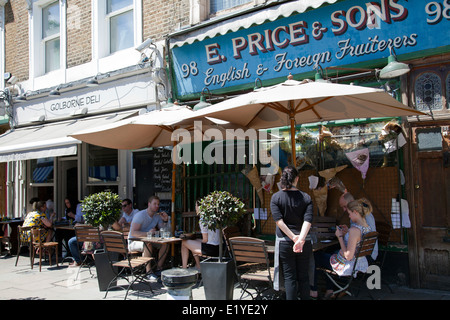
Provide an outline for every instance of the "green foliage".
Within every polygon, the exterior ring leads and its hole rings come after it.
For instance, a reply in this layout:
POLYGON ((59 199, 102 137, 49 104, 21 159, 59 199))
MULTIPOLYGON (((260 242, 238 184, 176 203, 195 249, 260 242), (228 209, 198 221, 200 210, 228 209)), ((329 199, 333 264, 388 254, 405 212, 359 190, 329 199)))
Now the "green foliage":
POLYGON ((236 224, 245 212, 245 205, 239 198, 235 197, 226 191, 215 191, 200 200, 199 209, 200 218, 204 224, 211 230, 219 229, 220 230, 228 226, 236 224))
POLYGON ((118 195, 114 193, 110 192, 101 192, 92 194, 84 198, 82 202, 82 211, 85 212, 85 222, 90 225, 97 226, 102 226, 106 227, 111 225, 115 222, 119 220, 122 210, 121 206, 122 202, 118 195))

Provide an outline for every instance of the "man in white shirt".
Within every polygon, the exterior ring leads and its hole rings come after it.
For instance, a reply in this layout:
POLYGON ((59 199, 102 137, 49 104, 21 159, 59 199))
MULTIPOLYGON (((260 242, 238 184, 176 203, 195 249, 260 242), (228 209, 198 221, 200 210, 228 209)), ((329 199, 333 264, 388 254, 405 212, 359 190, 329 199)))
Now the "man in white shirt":
POLYGON ((127 199, 122 200, 122 210, 123 212, 121 217, 118 222, 119 224, 122 228, 126 227, 130 227, 132 220, 134 216, 139 210, 133 208, 132 202, 130 199, 126 198, 127 199))
MULTIPOLYGON (((129 238, 138 237, 146 237, 149 231, 153 232, 165 226, 169 218, 168 214, 164 212, 158 213, 159 210, 160 200, 157 196, 151 196, 148 201, 148 208, 140 211, 135 214, 132 221, 130 229, 129 238)), ((143 256, 150 257, 152 254, 153 245, 149 243, 146 245, 141 241, 135 241, 129 240, 129 250, 143 252, 143 256)), ((161 271, 168 252, 168 245, 163 243, 159 249, 157 268, 157 272, 161 271)), ((147 265, 147 271, 150 271, 150 265, 147 265)))

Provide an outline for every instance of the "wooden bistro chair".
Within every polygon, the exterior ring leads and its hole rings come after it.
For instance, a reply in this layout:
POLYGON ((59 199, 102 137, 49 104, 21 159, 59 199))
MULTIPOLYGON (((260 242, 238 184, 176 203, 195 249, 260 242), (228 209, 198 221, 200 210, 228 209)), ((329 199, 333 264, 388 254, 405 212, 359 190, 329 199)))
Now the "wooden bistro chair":
MULTIPOLYGON (((350 276, 340 276, 331 270, 325 269, 321 269, 325 274, 333 283, 338 289, 333 292, 334 297, 339 297, 341 293, 345 293, 344 292, 350 296, 352 295, 348 290, 353 281, 357 277, 358 273, 356 269, 357 264, 355 260, 352 271, 350 276)), ((355 256, 357 260, 357 258, 366 257, 371 255, 376 243, 378 234, 377 232, 371 232, 364 235, 364 236, 357 245, 355 256)))
POLYGON ((231 237, 229 242, 236 268, 236 273, 242 292, 240 299, 242 299, 244 293, 248 293, 253 299, 261 299, 264 292, 273 288, 273 280, 272 276, 275 268, 270 267, 269 257, 264 240, 250 237, 231 237), (256 296, 249 291, 249 288, 256 290, 256 296))
POLYGON ((336 225, 336 219, 335 217, 323 216, 314 216, 313 219, 311 228, 310 233, 315 235, 317 241, 333 239, 335 238, 335 231, 332 229, 335 229, 336 225))
POLYGON ((42 255, 46 253, 48 254, 49 262, 52 266, 52 251, 54 250, 56 258, 56 265, 59 266, 58 261, 58 242, 43 242, 40 235, 44 232, 44 228, 33 228, 31 231, 31 235, 33 248, 32 253, 32 266, 33 268, 36 251, 38 251, 39 257, 39 270, 41 273, 42 259, 42 255))
POLYGON ((103 250, 97 247, 101 244, 100 232, 98 227, 94 227, 90 225, 82 224, 74 225, 74 229, 77 241, 77 247, 82 258, 76 278, 77 279, 82 267, 87 265, 89 267, 89 271, 92 278, 93 276, 91 269, 91 262, 95 253, 103 251, 103 250))
POLYGON ((148 264, 155 260, 153 257, 137 257, 131 255, 128 249, 128 243, 123 233, 116 231, 103 231, 101 233, 110 264, 115 276, 108 285, 104 298, 106 298, 109 290, 113 287, 117 287, 124 288, 120 285, 112 286, 111 285, 121 279, 125 279, 128 283, 124 300, 126 300, 129 291, 135 283, 144 283, 148 285, 152 294, 153 292, 150 282, 146 278, 146 268, 148 264), (117 261, 117 252, 124 259, 117 261))
POLYGON ((22 248, 27 247, 29 252, 30 262, 31 268, 33 268, 33 264, 32 255, 33 247, 31 237, 31 231, 32 227, 30 226, 18 226, 18 233, 17 237, 18 237, 17 243, 18 243, 17 255, 16 259, 15 266, 17 266, 20 254, 22 250, 22 248))
POLYGON ((226 253, 231 259, 232 257, 231 248, 229 243, 229 239, 235 237, 244 236, 244 234, 243 234, 238 226, 228 226, 223 229, 223 236, 226 246, 227 251, 226 253))

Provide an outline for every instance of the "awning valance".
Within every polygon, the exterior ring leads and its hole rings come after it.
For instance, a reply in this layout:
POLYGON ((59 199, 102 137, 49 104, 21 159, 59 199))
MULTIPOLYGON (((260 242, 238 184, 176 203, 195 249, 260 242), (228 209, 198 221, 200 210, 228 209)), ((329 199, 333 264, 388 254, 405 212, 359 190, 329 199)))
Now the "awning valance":
POLYGON ((36 159, 50 157, 73 155, 77 154, 77 146, 82 142, 74 138, 68 136, 75 132, 99 125, 103 125, 120 120, 134 113, 135 111, 122 112, 65 121, 45 124, 15 129, 12 129, 0 136, 0 162, 36 159))
POLYGON ((201 24, 191 28, 192 32, 188 29, 184 32, 171 35, 171 47, 180 47, 186 44, 191 44, 196 41, 200 41, 218 36, 227 34, 229 32, 235 32, 241 29, 246 29, 256 25, 260 25, 269 21, 274 21, 281 17, 288 17, 295 13, 302 13, 310 9, 314 9, 318 8, 326 3, 331 4, 335 3, 339 0, 298 0, 263 9, 248 13, 244 15, 245 19, 241 16, 239 16, 221 21, 220 19, 212 19, 206 23, 203 28, 201 24), (211 24, 208 22, 212 22, 218 20, 211 24))

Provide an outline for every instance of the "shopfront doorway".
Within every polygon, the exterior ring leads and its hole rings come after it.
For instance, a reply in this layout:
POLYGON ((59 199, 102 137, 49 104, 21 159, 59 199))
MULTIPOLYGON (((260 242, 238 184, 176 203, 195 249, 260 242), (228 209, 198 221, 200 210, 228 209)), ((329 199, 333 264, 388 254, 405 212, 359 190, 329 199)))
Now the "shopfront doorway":
POLYGON ((415 277, 419 287, 446 290, 450 287, 450 201, 450 175, 448 126, 434 125, 413 127, 412 130, 417 152, 413 153, 412 161, 415 215, 415 232, 414 236, 416 246, 412 253, 415 251, 415 277))
POLYGON ((78 184, 78 162, 76 157, 62 157, 58 159, 60 164, 58 165, 59 171, 59 180, 58 184, 59 188, 58 197, 58 204, 56 207, 60 210, 57 212, 64 212, 64 198, 69 197, 75 200, 80 200, 79 198, 80 196, 78 184))

